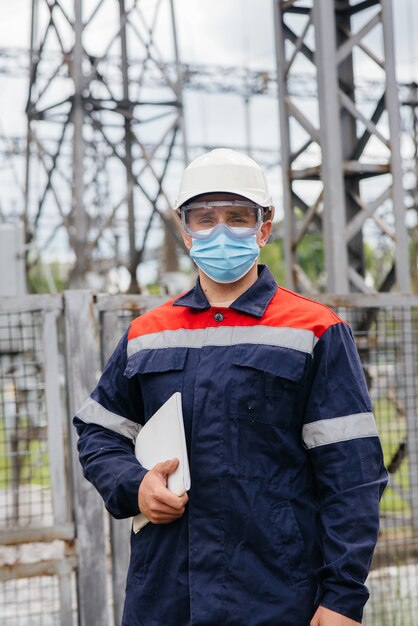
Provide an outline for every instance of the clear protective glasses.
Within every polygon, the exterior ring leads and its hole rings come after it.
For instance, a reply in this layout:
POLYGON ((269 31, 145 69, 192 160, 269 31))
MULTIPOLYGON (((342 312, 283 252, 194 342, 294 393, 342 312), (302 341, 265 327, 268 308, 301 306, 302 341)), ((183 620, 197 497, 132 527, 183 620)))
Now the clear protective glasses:
POLYGON ((238 239, 252 236, 258 232, 263 222, 263 208, 248 200, 199 201, 188 203, 180 208, 180 212, 183 228, 186 234, 197 239, 209 239, 213 237, 221 230, 227 230, 231 236, 238 239))

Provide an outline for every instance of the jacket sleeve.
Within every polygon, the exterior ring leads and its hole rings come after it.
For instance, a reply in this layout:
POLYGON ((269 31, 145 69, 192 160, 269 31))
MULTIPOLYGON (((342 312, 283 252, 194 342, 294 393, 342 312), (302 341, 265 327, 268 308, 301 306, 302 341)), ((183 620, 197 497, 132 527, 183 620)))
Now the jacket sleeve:
POLYGON ((315 347, 311 373, 312 377, 305 412, 303 431, 303 441, 311 460, 320 499, 321 544, 323 564, 317 572, 318 588, 316 603, 357 621, 361 621, 363 609, 369 595, 364 583, 368 574, 379 530, 379 501, 387 482, 387 475, 363 371, 349 326, 341 322, 330 327, 321 337, 315 347))
POLYGON ((107 509, 115 518, 125 518, 139 514, 138 499, 139 485, 147 470, 140 465, 134 454, 134 442, 143 420, 143 404, 139 388, 136 382, 128 380, 124 375, 127 358, 127 333, 125 333, 106 365, 97 386, 75 416, 74 423, 79 436, 78 445, 79 456, 84 475, 95 487, 103 498, 107 509))

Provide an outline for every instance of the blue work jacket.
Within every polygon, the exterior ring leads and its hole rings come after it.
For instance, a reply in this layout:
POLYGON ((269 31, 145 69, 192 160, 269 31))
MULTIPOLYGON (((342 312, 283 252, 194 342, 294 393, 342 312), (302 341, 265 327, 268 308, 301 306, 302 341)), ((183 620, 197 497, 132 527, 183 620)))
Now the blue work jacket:
POLYGON ((85 476, 100 492, 110 513, 120 519, 138 514, 138 488, 146 471, 134 457, 134 441, 140 427, 175 392, 181 392, 191 475, 189 501, 183 518, 166 525, 149 524, 131 538, 131 559, 128 571, 123 626, 308 626, 318 603, 360 622, 368 593, 365 583, 378 534, 378 506, 387 477, 363 372, 349 327, 326 307, 277 286, 268 268, 260 265, 258 281, 228 308, 210 306, 198 282, 192 290, 136 319, 119 342, 91 396, 76 414, 75 422, 79 435, 79 453, 85 476))

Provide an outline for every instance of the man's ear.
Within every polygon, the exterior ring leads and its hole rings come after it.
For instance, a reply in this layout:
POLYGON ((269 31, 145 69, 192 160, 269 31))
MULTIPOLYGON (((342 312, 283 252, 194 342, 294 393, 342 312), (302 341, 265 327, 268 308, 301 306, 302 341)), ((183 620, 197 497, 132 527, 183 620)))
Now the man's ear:
POLYGON ((264 247, 267 243, 272 229, 272 225, 273 225, 271 220, 266 220, 268 221, 263 222, 260 228, 260 230, 257 237, 257 241, 260 248, 260 249, 264 247))

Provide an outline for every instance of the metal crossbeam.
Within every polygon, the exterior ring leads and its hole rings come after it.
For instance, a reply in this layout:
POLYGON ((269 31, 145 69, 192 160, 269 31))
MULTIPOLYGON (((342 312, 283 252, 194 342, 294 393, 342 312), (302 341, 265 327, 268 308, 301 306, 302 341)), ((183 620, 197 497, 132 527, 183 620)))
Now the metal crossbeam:
POLYGON ((140 4, 118 0, 116 26, 104 44, 104 51, 99 57, 89 51, 88 34, 104 11, 114 11, 114 0, 99 0, 90 15, 85 15, 82 0, 74 0, 71 16, 58 0, 33 0, 29 90, 27 108, 28 126, 26 212, 25 218, 29 241, 35 236, 48 200, 48 210, 55 206, 55 217, 66 231, 69 244, 75 255, 75 262, 71 277, 71 285, 81 287, 100 247, 113 247, 112 255, 117 258, 115 224, 125 224, 129 244, 127 265, 131 276, 131 290, 135 292, 138 288, 136 276, 137 268, 146 247, 150 229, 142 224, 151 224, 157 214, 169 235, 179 239, 175 226, 165 212, 169 205, 165 183, 174 147, 181 146, 183 161, 187 161, 187 146, 183 121, 182 87, 177 48, 173 0, 155 3, 151 11, 142 9, 140 4), (171 19, 174 60, 167 64, 160 50, 157 34, 160 20, 171 19), (125 188, 118 191, 103 189, 109 176, 119 175, 125 173, 125 188), (41 163, 43 171, 36 183, 41 189, 38 202, 33 205, 34 161, 41 163), (140 54, 142 62, 135 73, 130 73, 130 51, 133 47, 140 54), (160 85, 157 99, 151 92, 151 82, 160 85), (60 128, 57 132, 51 139, 51 122, 60 128), (72 142, 72 154, 63 148, 67 142, 72 142), (150 133, 154 140, 153 150, 148 149, 150 133))
POLYGON ((307 232, 318 231, 323 235, 328 292, 345 293, 356 291, 370 292, 371 286, 366 283, 364 253, 364 234, 372 220, 375 231, 392 243, 394 272, 390 271, 380 287, 390 289, 396 283, 397 289, 406 292, 410 289, 406 211, 403 192, 400 141, 399 103, 395 75, 391 4, 390 0, 378 2, 355 2, 351 0, 293 1, 275 0, 275 18, 285 218, 285 251, 288 286, 301 289, 309 283, 306 276, 301 279, 301 270, 298 260, 298 247, 307 232), (318 108, 309 107, 300 99, 290 95, 290 86, 297 67, 310 68, 316 77, 318 88, 318 108), (359 92, 360 58, 365 59, 370 74, 374 68, 382 75, 381 89, 369 94, 369 103, 366 107, 359 92), (320 193, 311 181, 319 181, 323 184, 320 193), (372 49, 371 41, 375 42, 379 51, 372 49))

